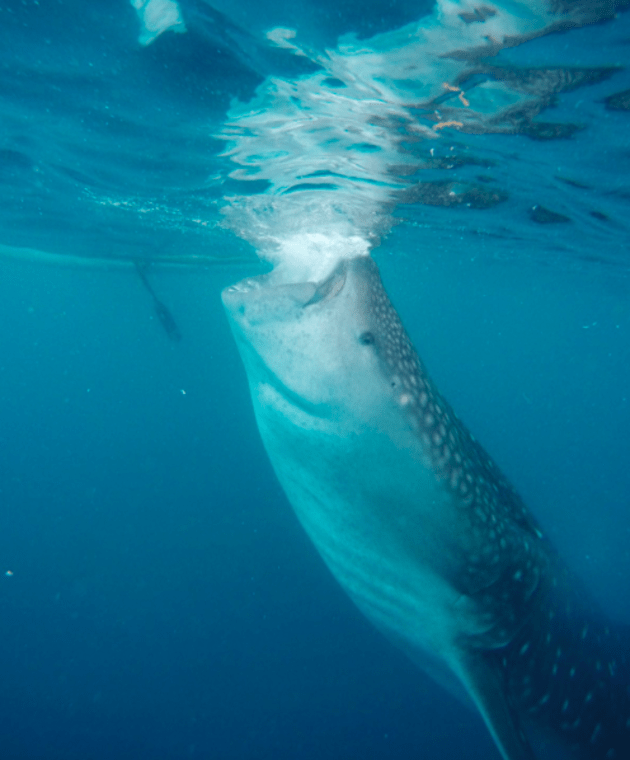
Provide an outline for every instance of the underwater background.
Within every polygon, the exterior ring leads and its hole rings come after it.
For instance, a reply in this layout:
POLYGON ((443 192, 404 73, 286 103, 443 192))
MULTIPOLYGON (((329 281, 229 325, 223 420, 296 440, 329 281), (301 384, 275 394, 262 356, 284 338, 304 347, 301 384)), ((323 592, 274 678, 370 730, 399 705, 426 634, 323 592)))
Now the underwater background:
POLYGON ((611 616, 630 623, 630 248, 630 17, 623 4, 567 3, 560 8, 572 21, 525 34, 507 47, 447 59, 467 62, 444 89, 440 54, 454 41, 447 19, 464 16, 474 29, 493 19, 470 4, 425 4, 393 1, 292 3, 16 0, 0 4, 0 757, 6 760, 132 758, 499 758, 481 719, 444 692, 376 632, 336 585, 298 524, 265 456, 253 418, 247 384, 220 302, 221 289, 268 266, 256 257, 274 235, 342 220, 373 247, 389 293, 438 387, 518 489, 559 550, 611 616), (410 84, 403 52, 413 37, 431 60, 410 84), (309 121, 292 144, 281 135, 305 113, 309 121), (401 69, 375 75, 375 50, 381 67, 395 59, 401 69), (347 144, 333 129, 356 133, 347 144), (422 23, 441 34, 422 38, 422 23))

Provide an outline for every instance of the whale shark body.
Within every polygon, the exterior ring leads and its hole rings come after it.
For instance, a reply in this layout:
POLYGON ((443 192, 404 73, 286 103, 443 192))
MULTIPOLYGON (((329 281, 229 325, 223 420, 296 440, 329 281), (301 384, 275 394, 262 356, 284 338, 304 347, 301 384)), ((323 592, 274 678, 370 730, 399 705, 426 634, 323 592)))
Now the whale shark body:
POLYGON ((340 261, 320 282, 291 282, 275 272, 246 280, 223 291, 223 300, 246 369, 259 431, 275 471, 298 517, 330 570, 358 607, 382 632, 438 681, 477 706, 504 760, 523 760, 535 757, 530 737, 572 757, 595 759, 630 758, 630 636, 625 628, 612 626, 589 600, 575 577, 568 571, 512 486, 454 413, 430 379, 384 289, 376 264, 368 255, 340 261))

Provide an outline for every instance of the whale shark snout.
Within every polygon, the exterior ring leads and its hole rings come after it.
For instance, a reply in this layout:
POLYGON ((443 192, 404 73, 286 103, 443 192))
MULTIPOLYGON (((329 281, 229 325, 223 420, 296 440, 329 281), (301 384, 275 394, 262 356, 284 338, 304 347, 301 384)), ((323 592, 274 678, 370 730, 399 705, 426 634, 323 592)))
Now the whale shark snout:
POLYGON ((366 256, 343 260, 322 281, 290 283, 272 274, 250 279, 225 290, 222 297, 246 370, 260 434, 275 471, 297 515, 330 570, 354 602, 376 626, 440 683, 463 695, 477 707, 505 760, 523 760, 535 757, 523 729, 531 726, 581 757, 596 760, 630 757, 630 635, 606 621, 570 574, 510 483, 452 410, 430 378, 385 291, 375 262, 366 256))

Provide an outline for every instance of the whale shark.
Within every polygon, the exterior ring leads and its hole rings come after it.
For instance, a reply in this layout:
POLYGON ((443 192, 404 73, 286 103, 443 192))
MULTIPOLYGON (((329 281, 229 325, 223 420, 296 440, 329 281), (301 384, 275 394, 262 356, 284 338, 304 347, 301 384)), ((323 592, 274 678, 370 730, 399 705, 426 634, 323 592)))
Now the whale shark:
POLYGON ((457 416, 431 380, 385 290, 376 263, 368 254, 339 260, 320 279, 297 281, 279 268, 224 289, 222 299, 245 367, 259 431, 273 468, 297 516, 330 571, 366 617, 432 677, 478 710, 504 760, 529 760, 551 750, 552 756, 599 760, 630 757, 630 634, 627 627, 609 621, 565 564, 510 482, 457 416))

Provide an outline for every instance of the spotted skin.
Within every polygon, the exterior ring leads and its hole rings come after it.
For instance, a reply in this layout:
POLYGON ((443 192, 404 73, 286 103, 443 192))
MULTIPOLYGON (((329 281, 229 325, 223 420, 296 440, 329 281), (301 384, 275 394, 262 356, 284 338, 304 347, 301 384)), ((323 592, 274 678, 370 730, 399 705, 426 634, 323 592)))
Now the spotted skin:
POLYGON ((246 280, 223 292, 223 300, 246 368, 259 429, 272 463, 296 514, 335 577, 371 621, 448 688, 458 683, 478 708, 505 760, 531 760, 534 756, 526 731, 583 760, 630 759, 630 633, 607 622, 571 575, 511 485, 452 410, 429 377, 383 287, 376 264, 368 256, 342 261, 323 282, 289 283, 272 274, 246 280))
POLYGON ((531 613, 510 643, 495 653, 506 681, 507 691, 521 713, 550 733, 556 733, 577 758, 615 760, 630 757, 630 633, 626 627, 612 625, 589 599, 577 580, 556 562, 554 576, 547 593, 531 613))

